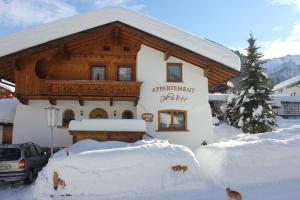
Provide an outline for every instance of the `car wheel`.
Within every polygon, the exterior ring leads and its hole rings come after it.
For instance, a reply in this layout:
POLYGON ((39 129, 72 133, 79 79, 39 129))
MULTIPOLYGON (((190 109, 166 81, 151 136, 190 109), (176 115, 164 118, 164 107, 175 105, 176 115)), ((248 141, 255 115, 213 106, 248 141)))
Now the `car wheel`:
POLYGON ((29 185, 30 184, 32 183, 34 179, 34 175, 33 170, 30 170, 28 173, 27 178, 25 180, 25 184, 29 185))

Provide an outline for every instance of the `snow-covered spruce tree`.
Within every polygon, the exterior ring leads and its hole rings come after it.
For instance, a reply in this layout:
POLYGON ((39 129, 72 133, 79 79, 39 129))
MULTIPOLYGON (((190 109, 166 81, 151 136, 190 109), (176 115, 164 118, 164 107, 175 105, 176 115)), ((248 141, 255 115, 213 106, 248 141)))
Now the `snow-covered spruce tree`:
POLYGON ((275 118, 275 114, 270 104, 271 99, 270 95, 272 92, 268 85, 269 80, 266 74, 262 71, 260 58, 262 57, 262 54, 258 51, 260 47, 255 46, 255 40, 251 33, 248 40, 249 46, 246 48, 247 54, 245 58, 244 68, 242 73, 243 79, 239 83, 239 85, 234 93, 234 97, 230 99, 225 110, 226 117, 230 125, 242 129, 244 133, 249 133, 253 134, 271 131, 276 124, 275 118))

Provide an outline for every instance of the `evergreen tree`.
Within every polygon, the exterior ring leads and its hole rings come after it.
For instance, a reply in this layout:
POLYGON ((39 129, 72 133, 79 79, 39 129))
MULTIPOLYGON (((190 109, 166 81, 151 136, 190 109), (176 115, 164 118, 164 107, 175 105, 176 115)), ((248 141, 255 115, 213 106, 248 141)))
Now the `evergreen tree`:
POLYGON ((251 33, 248 41, 248 45, 249 45, 246 49, 247 55, 245 56, 243 72, 243 79, 239 83, 238 87, 234 93, 234 97, 228 103, 225 111, 227 120, 229 124, 235 127, 242 129, 244 133, 249 133, 253 134, 271 131, 276 124, 275 118, 275 114, 270 104, 271 100, 270 95, 272 92, 269 86, 269 80, 266 74, 262 70, 261 65, 262 63, 260 59, 263 55, 258 51, 260 47, 255 46, 256 39, 254 39, 251 33))

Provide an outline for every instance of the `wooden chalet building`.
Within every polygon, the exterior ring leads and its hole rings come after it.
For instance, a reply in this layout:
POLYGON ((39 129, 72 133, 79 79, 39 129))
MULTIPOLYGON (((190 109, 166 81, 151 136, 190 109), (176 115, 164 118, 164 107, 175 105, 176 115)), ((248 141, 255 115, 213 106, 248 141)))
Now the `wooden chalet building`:
POLYGON ((239 73, 240 63, 239 57, 229 50, 220 45, 195 36, 152 18, 128 9, 116 7, 105 8, 60 20, 6 36, 0 38, 0 77, 16 84, 16 96, 21 103, 17 108, 14 122, 13 143, 31 141, 43 146, 50 146, 50 136, 46 121, 45 108, 52 105, 60 109, 59 116, 59 125, 55 131, 55 145, 59 146, 86 138, 91 138, 101 140, 117 140, 134 141, 141 138, 141 134, 145 132, 153 137, 167 139, 171 142, 186 145, 193 149, 204 140, 209 141, 214 138, 212 127, 211 113, 208 101, 208 92, 210 88, 235 76, 239 73), (145 120, 143 130, 140 120, 145 120))

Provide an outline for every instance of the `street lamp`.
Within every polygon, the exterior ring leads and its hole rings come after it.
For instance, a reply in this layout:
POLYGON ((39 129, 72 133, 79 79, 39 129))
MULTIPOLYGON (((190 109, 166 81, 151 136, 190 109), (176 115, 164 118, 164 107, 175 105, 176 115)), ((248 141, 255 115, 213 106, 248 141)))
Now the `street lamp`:
POLYGON ((53 133, 53 128, 57 126, 57 122, 58 114, 59 109, 54 107, 47 107, 49 108, 45 108, 45 109, 47 113, 47 119, 48 125, 51 129, 51 157, 53 157, 54 138, 53 133))

